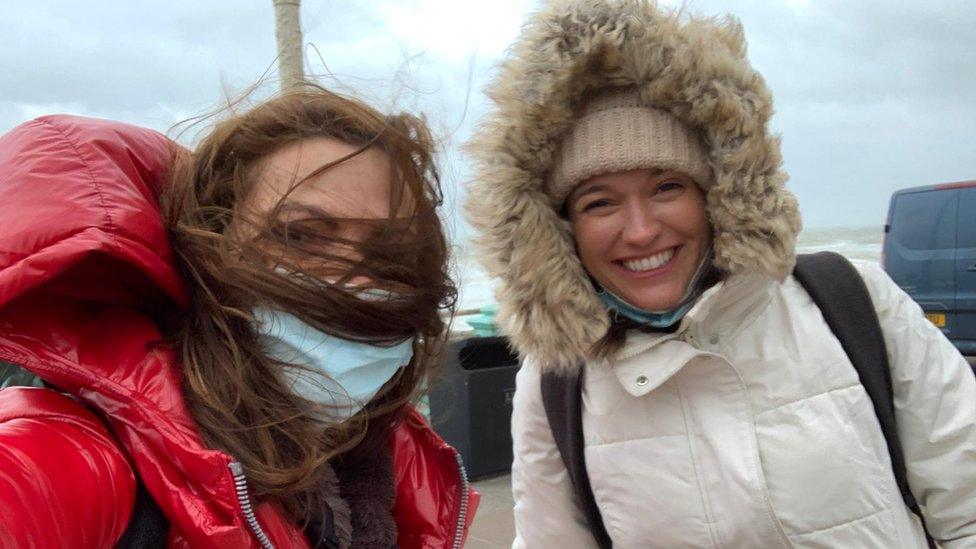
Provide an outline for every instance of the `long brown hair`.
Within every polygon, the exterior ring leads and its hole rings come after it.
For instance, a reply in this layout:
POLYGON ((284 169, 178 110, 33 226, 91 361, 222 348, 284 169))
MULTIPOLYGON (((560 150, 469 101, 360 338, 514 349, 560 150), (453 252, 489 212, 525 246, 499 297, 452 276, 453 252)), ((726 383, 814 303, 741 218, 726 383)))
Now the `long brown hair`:
POLYGON ((206 444, 229 453, 242 463, 256 498, 275 498, 295 520, 312 520, 324 501, 321 486, 330 460, 364 443, 385 448, 387 437, 428 372, 444 338, 443 310, 453 307, 456 291, 447 273, 447 247, 436 208, 442 201, 431 136, 423 121, 408 114, 384 115, 358 100, 307 83, 244 112, 226 115, 192 151, 177 158, 163 201, 177 257, 190 289, 192 306, 171 334, 185 370, 185 398, 206 444), (321 406, 295 395, 282 380, 281 369, 292 366, 268 356, 258 336, 253 311, 257 306, 284 311, 331 335, 383 345, 415 337, 413 360, 353 420, 329 425, 316 418, 321 406), (382 220, 339 219, 324 209, 311 212, 300 221, 286 221, 278 214, 289 204, 287 195, 261 217, 246 209, 247 199, 260 179, 261 161, 284 146, 316 137, 334 138, 356 147, 357 152, 315 170, 311 175, 295 182, 292 190, 313 176, 372 147, 387 153, 392 175, 390 216, 382 220), (397 289, 395 299, 365 299, 346 283, 364 277, 380 287, 397 289), (369 223, 371 236, 363 241, 343 239, 323 228, 338 223, 369 223), (410 217, 396 217, 397 205, 409 204, 410 217), (336 249, 356 248, 354 257, 336 249))

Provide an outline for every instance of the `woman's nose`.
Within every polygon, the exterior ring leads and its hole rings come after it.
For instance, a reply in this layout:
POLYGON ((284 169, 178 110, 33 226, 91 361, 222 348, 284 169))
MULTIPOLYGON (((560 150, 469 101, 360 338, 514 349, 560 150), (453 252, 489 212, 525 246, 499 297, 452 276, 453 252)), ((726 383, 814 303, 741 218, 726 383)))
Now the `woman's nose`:
POLYGON ((621 236, 623 241, 628 244, 639 245, 650 244, 661 233, 662 225, 660 221, 651 209, 645 204, 636 203, 627 205, 623 211, 624 215, 621 236))

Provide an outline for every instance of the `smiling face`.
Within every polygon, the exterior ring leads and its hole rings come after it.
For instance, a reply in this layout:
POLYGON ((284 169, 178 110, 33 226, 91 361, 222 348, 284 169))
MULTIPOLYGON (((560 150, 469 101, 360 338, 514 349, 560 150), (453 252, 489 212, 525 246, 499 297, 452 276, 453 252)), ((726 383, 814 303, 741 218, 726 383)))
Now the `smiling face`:
POLYGON ((578 255, 587 271, 599 284, 630 304, 645 310, 667 310, 677 306, 710 244, 710 229, 707 219, 703 192, 688 175, 679 172, 640 169, 595 176, 577 186, 567 199, 566 206, 576 242, 578 255))

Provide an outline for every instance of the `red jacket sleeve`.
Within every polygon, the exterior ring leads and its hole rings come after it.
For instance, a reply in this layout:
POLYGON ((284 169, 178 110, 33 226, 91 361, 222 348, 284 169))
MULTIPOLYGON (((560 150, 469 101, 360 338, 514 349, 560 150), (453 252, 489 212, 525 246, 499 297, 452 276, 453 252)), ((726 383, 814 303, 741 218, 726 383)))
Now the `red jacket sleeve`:
POLYGON ((69 397, 48 389, 19 387, 0 390, 0 531, 0 547, 31 547, 39 549, 58 547, 112 547, 122 535, 130 518, 135 494, 135 477, 124 456, 104 426, 91 412, 69 397))

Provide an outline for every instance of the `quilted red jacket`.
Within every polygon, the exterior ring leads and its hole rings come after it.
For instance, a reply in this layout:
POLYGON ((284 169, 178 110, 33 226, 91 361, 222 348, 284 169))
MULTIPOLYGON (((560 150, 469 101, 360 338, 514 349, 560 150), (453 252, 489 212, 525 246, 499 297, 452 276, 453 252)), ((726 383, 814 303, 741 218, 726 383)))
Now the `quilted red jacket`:
MULTIPOLYGON (((0 360, 20 365, 57 388, 6 388, 0 392, 0 547, 111 547, 123 533, 131 516, 137 475, 171 523, 169 547, 262 547, 245 518, 231 466, 234 457, 204 447, 181 396, 180 369, 171 351, 157 344, 161 337, 154 319, 161 309, 185 306, 187 299, 159 213, 157 198, 175 144, 154 131, 113 122, 67 116, 51 116, 31 121, 0 137, 0 360)), ((413 412, 391 439, 398 482, 395 513, 401 548, 461 546, 479 497, 468 487, 455 453, 413 412)), ((255 505, 256 520, 275 548, 308 547, 301 531, 269 503, 255 505)))

